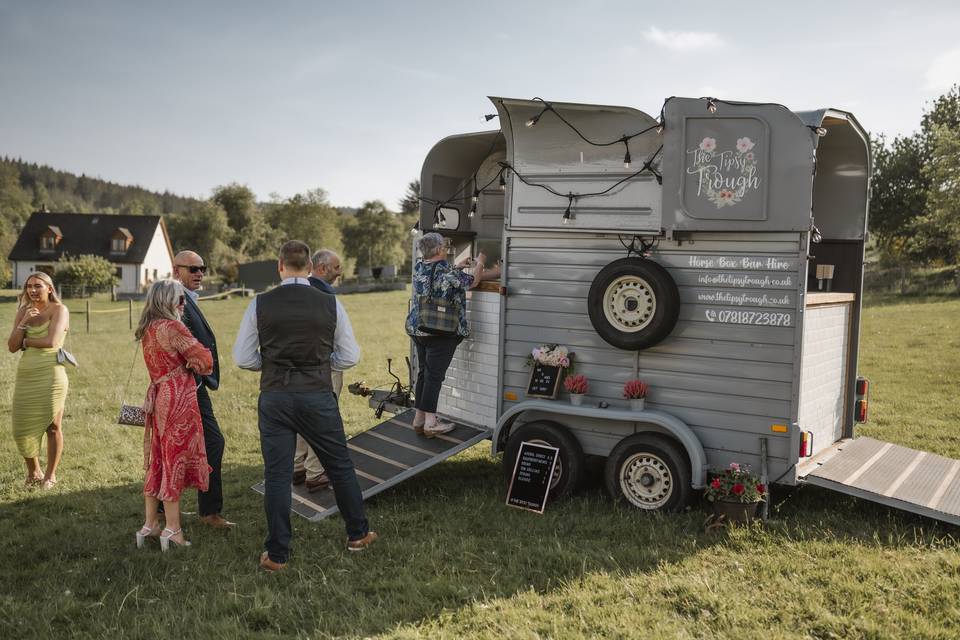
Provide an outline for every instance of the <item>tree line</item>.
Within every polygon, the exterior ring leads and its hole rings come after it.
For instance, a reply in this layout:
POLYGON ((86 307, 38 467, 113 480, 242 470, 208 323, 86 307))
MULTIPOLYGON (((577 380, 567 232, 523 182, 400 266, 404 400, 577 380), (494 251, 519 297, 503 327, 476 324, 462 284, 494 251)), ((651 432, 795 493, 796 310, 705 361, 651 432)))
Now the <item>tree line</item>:
POLYGON ((214 271, 226 280, 235 280, 239 263, 276 257, 277 248, 287 239, 301 239, 313 248, 326 247, 338 252, 344 260, 344 273, 351 274, 355 266, 408 265, 410 258, 410 229, 416 221, 419 207, 419 181, 412 181, 396 212, 379 200, 367 201, 357 210, 333 207, 324 189, 317 188, 285 198, 272 193, 267 201, 260 201, 247 185, 232 183, 215 187, 210 198, 205 200, 149 191, 137 186, 126 186, 83 175, 79 176, 45 166, 5 157, 0 160, 0 278, 9 281, 10 269, 7 257, 28 216, 35 211, 147 215, 163 215, 174 250, 191 249, 203 255, 214 271))
POLYGON ((960 254, 960 85, 954 85, 951 90, 936 99, 922 117, 919 130, 912 135, 895 137, 891 142, 880 136, 871 139, 874 161, 869 227, 883 260, 888 264, 938 266, 957 265, 960 254))

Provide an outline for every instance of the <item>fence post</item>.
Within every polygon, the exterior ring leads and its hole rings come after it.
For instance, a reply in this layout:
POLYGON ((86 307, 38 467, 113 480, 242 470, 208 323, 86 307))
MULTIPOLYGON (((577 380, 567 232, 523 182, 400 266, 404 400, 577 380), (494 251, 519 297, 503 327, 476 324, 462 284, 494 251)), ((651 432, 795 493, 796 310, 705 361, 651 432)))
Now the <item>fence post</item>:
POLYGON ((86 304, 86 332, 89 333, 90 331, 90 302, 88 299, 85 304, 86 304))
POLYGON ((128 321, 129 327, 132 331, 133 317, 133 310, 132 299, 128 299, 128 321))

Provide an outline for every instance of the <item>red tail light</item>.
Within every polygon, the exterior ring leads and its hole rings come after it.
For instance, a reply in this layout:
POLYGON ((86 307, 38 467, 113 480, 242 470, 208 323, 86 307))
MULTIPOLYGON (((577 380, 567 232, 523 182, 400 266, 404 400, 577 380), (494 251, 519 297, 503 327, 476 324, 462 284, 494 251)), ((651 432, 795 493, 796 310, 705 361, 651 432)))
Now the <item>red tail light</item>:
POLYGON ((860 423, 864 423, 867 421, 868 413, 869 380, 859 376, 856 381, 855 390, 856 394, 855 413, 855 422, 860 423))
POLYGON ((856 395, 864 397, 868 395, 869 385, 869 380, 861 377, 856 380, 856 395))
POLYGON ((801 437, 799 457, 811 457, 813 450, 813 433, 810 431, 801 432, 801 437))

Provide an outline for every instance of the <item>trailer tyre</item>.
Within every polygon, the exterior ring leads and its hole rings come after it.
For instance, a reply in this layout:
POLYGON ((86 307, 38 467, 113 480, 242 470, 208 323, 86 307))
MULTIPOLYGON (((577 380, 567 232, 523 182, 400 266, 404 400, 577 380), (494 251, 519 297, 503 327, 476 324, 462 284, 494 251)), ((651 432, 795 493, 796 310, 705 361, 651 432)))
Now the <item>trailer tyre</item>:
POLYGON ((651 347, 663 340, 673 329, 678 319, 680 303, 678 288, 669 273, 657 263, 641 258, 630 257, 617 260, 605 266, 592 281, 588 297, 588 312, 593 327, 604 340, 615 347, 626 350, 637 350, 651 347))
POLYGON ((642 510, 678 512, 688 504, 692 496, 690 461, 682 448, 667 439, 647 434, 638 434, 624 439, 611 451, 605 466, 605 482, 610 495, 616 500, 622 500, 642 510))
POLYGON ((559 454, 549 490, 549 499, 554 500, 569 496, 579 487, 584 476, 584 457, 582 449, 576 438, 565 428, 559 424, 543 421, 538 421, 523 425, 510 434, 505 451, 503 461, 504 474, 508 484, 513 473, 521 443, 525 441, 559 448, 559 454))

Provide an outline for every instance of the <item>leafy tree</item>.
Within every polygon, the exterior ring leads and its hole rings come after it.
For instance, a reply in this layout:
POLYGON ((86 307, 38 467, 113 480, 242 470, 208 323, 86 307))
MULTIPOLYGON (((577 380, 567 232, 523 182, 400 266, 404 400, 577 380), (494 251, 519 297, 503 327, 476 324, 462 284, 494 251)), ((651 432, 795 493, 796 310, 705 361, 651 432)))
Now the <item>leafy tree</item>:
POLYGON ((939 127, 945 127, 955 131, 960 130, 960 85, 954 85, 949 91, 935 100, 931 109, 922 116, 921 123, 921 138, 925 159, 930 160, 934 153, 934 148, 938 143, 936 139, 943 135, 936 132, 939 127))
POLYGON ((929 133, 930 161, 923 168, 924 177, 930 182, 927 197, 927 213, 917 218, 908 247, 910 254, 923 262, 955 265, 960 257, 960 127, 952 128, 946 125, 935 125, 929 133))
POLYGON ((408 185, 406 193, 400 203, 400 212, 406 214, 415 213, 419 213, 420 207, 421 185, 419 180, 413 180, 408 185))
POLYGON ((234 237, 235 242, 234 246, 238 246, 242 239, 240 232, 244 231, 254 220, 257 214, 256 199, 255 195, 247 186, 236 183, 216 187, 213 191, 212 200, 225 210, 230 227, 237 233, 234 237))
MULTIPOLYGON (((313 251, 326 247, 340 254, 343 249, 343 245, 337 210, 330 204, 326 192, 322 189, 318 188, 269 205, 266 210, 265 217, 267 224, 278 230, 279 242, 295 239, 305 242, 313 251)), ((275 256, 279 245, 272 248, 275 256)))
POLYGON ((909 137, 897 137, 888 148, 882 138, 871 140, 874 159, 869 224, 881 248, 890 255, 899 255, 911 231, 913 220, 925 212, 928 186, 928 179, 922 174, 923 156, 921 145, 917 136, 909 137))
POLYGON ((0 164, 0 214, 15 223, 25 221, 32 209, 31 200, 31 194, 21 186, 19 173, 16 168, 5 164, 0 164))
POLYGON ((171 215, 166 219, 173 247, 175 252, 189 249, 201 255, 215 270, 220 271, 231 258, 229 248, 224 240, 229 238, 231 234, 225 211, 216 203, 210 201, 202 203, 190 211, 171 215))
POLYGON ((365 203, 345 228, 344 243, 347 255, 355 259, 358 265, 371 267, 401 263, 404 258, 403 244, 407 239, 406 232, 397 214, 389 211, 381 201, 370 201, 365 203))
POLYGON ((84 285, 91 289, 105 288, 110 287, 118 283, 115 273, 115 267, 108 259, 95 255, 82 255, 75 257, 68 257, 58 261, 55 276, 57 284, 77 286, 84 285))

